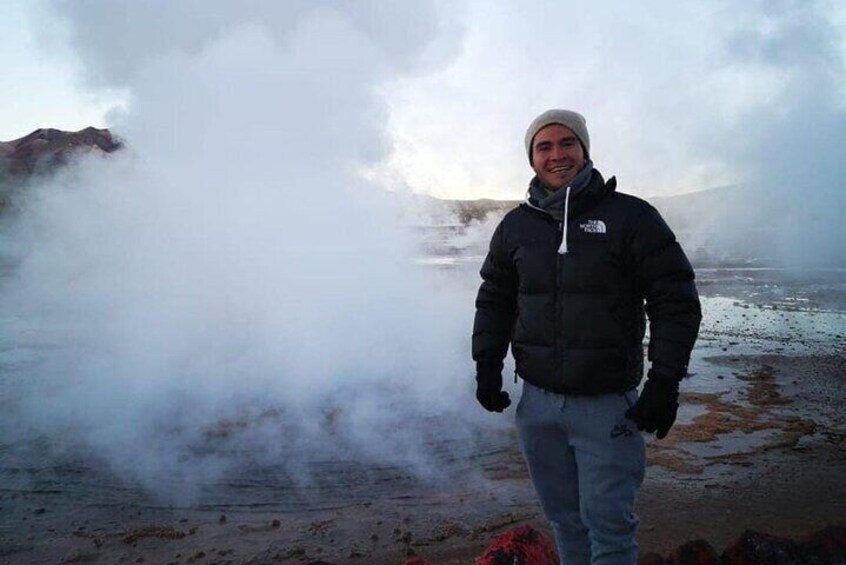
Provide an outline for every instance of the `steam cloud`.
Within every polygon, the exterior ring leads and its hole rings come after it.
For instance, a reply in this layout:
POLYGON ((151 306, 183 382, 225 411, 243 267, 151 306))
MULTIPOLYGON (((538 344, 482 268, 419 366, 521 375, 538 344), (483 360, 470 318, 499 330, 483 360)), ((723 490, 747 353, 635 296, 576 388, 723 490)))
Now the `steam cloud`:
POLYGON ((4 259, 14 266, 2 282, 3 354, 8 410, 1 421, 4 437, 49 438, 52 446, 87 454, 166 498, 190 496, 192 484, 220 477, 245 461, 287 465, 293 475, 303 474, 308 462, 327 457, 403 465, 423 475, 437 474, 431 463, 429 437, 469 441, 472 416, 461 416, 472 398, 468 345, 473 302, 430 268, 417 265, 418 243, 401 223, 392 199, 362 178, 361 169, 384 158, 390 146, 384 135, 385 107, 377 89, 397 73, 412 73, 436 64, 454 38, 439 36, 439 21, 430 4, 308 2, 180 3, 151 7, 145 3, 59 3, 77 50, 84 55, 91 83, 128 88, 132 103, 113 128, 129 141, 129 150, 105 160, 85 160, 47 184, 31 187, 13 223, 4 226, 4 259))
POLYGON ((604 174, 617 176, 620 190, 652 199, 728 185, 737 189, 690 214, 700 222, 690 245, 715 239, 723 244, 711 250, 718 257, 762 233, 765 250, 790 266, 846 264, 844 223, 838 219, 846 211, 843 150, 846 145, 846 13, 843 4, 826 0, 803 1, 682 3, 665 0, 650 2, 648 7, 604 0, 578 6, 553 0, 539 0, 528 9, 520 3, 467 0, 468 30, 463 50, 453 63, 423 77, 402 78, 393 88, 391 120, 399 145, 390 162, 406 173, 412 186, 446 195, 462 192, 465 198, 522 199, 529 175, 520 135, 533 117, 549 107, 579 108, 588 118, 595 164, 604 174), (467 138, 456 134, 456 123, 483 145, 483 151, 467 152, 467 138))
POLYGON ((735 169, 749 171, 748 179, 753 189, 741 203, 748 212, 746 222, 780 226, 772 241, 785 263, 796 266, 846 266, 846 228, 842 216, 846 208, 843 183, 846 176, 846 165, 842 156, 846 143, 846 87, 842 79, 846 70, 846 35, 832 14, 836 9, 823 3, 804 4, 784 1, 741 12, 729 32, 724 56, 739 74, 752 69, 762 69, 775 80, 767 101, 744 113, 723 136, 711 137, 712 144, 735 169))

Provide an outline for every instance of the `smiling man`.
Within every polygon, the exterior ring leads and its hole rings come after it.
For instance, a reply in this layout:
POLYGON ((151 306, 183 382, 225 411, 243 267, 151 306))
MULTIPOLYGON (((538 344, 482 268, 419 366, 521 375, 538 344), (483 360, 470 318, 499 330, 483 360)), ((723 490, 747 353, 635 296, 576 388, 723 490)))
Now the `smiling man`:
POLYGON ((684 378, 701 317, 693 270, 675 237, 657 211, 642 199, 616 192, 616 178, 605 181, 590 159, 590 140, 584 117, 569 110, 550 110, 535 118, 525 134, 525 147, 535 175, 529 185, 526 202, 505 216, 494 232, 481 272, 483 281, 478 294, 472 346, 477 369, 477 400, 488 411, 501 412, 511 404, 508 393, 502 390, 502 366, 509 344, 524 388, 515 414, 520 444, 542 507, 552 526, 561 562, 570 565, 634 565, 637 560, 635 495, 642 482, 645 468, 644 441, 639 430, 665 437, 677 416, 679 381, 684 378), (644 371, 643 341, 647 315, 650 326, 648 356, 651 366, 640 396, 636 393, 644 371))

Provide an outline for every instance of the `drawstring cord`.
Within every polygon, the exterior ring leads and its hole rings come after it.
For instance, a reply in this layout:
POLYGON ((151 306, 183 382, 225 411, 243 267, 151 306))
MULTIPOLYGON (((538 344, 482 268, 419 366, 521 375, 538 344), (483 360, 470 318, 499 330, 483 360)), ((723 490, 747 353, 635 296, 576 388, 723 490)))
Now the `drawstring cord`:
POLYGON ((569 204, 570 192, 571 187, 568 185, 566 189, 564 215, 562 222, 562 238, 560 246, 557 252, 561 255, 568 253, 567 241, 568 221, 568 208, 569 204))

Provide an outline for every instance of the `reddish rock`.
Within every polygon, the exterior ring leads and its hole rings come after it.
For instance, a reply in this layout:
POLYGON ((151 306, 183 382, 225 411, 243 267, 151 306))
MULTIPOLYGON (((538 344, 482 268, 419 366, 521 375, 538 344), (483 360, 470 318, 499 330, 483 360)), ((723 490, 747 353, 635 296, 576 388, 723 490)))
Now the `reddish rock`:
POLYGON ((808 563, 807 553, 801 545, 788 539, 753 531, 747 530, 723 552, 723 561, 732 565, 798 565, 808 563))
POLYGON ((671 553, 666 562, 667 565, 721 565, 720 558, 715 550, 707 541, 701 540, 694 540, 685 543, 678 547, 671 553))
POLYGON ((482 555, 475 560, 475 565, 512 565, 517 562, 523 565, 557 565, 558 561, 552 541, 542 533, 527 525, 523 525, 507 531, 497 536, 482 555))
POLYGON ((70 156, 77 153, 94 151, 110 153, 120 148, 122 144, 114 138, 109 130, 89 127, 76 132, 70 132, 47 128, 38 129, 24 137, 6 142, 0 142, 0 178, 5 175, 14 176, 24 176, 39 172, 49 171, 57 166, 67 164, 70 156))
POLYGON ((806 549, 810 558, 816 563, 823 564, 841 564, 846 563, 846 525, 841 524, 829 526, 813 534, 805 539, 803 545, 806 549))
POLYGON ((433 565, 428 561, 419 557, 413 557, 406 560, 402 565, 433 565))
POLYGON ((638 565, 666 565, 666 561, 658 554, 654 552, 649 552, 639 556, 638 565))

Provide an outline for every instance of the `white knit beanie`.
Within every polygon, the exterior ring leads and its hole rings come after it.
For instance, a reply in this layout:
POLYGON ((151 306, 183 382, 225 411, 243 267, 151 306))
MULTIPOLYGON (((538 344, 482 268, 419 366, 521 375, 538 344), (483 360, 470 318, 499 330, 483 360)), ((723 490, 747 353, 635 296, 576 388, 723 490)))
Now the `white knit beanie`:
POLYGON ((580 114, 574 111, 559 109, 551 109, 542 113, 532 121, 527 130, 525 136, 525 145, 530 164, 532 163, 532 148, 534 137, 543 127, 553 124, 559 124, 568 127, 577 137, 581 143, 585 152, 587 158, 590 152, 590 141, 585 118, 580 114))

